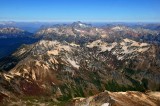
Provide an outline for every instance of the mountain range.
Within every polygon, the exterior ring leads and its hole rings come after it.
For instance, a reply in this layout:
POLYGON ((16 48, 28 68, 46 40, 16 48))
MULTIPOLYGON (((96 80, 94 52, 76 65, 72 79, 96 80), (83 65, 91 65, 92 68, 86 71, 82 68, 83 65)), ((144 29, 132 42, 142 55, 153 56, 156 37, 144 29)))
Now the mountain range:
POLYGON ((145 24, 141 25, 137 24, 133 25, 119 24, 113 25, 115 24, 99 26, 83 23, 79 21, 71 24, 56 24, 51 26, 41 27, 34 33, 28 32, 15 27, 7 27, 0 28, 0 39, 10 39, 14 41, 14 39, 28 39, 23 42, 11 52, 0 59, 0 101, 4 105, 57 105, 80 106, 134 106, 134 105, 141 106, 147 105, 150 106, 158 106, 160 103, 160 95, 158 91, 160 90, 160 31, 158 25, 145 24))

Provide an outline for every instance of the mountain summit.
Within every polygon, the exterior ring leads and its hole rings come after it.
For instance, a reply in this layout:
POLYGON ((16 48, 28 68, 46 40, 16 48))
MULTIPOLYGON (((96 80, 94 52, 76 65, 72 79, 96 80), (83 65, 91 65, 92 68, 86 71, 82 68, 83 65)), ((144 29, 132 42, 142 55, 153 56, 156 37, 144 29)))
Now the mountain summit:
POLYGON ((83 23, 79 21, 72 23, 71 26, 74 27, 82 28, 93 27, 89 24, 83 23))

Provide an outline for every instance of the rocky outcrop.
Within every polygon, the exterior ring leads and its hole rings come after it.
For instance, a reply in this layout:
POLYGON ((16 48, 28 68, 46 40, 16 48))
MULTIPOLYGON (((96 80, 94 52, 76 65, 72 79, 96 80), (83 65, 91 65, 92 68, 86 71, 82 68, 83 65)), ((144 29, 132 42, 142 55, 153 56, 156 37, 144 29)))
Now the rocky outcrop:
POLYGON ((69 104, 68 102, 68 106, 158 106, 160 102, 160 93, 158 92, 154 92, 144 93, 132 91, 122 92, 109 92, 105 91, 107 92, 103 92, 87 98, 74 98, 69 104))

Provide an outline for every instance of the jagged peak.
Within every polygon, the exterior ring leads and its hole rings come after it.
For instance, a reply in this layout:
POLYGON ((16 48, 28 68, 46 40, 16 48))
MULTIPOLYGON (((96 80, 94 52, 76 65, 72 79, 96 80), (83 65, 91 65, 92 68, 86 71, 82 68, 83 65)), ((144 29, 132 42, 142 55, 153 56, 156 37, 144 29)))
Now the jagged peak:
POLYGON ((78 22, 74 22, 70 25, 73 27, 79 27, 84 28, 91 27, 91 25, 84 23, 80 21, 76 21, 78 22))

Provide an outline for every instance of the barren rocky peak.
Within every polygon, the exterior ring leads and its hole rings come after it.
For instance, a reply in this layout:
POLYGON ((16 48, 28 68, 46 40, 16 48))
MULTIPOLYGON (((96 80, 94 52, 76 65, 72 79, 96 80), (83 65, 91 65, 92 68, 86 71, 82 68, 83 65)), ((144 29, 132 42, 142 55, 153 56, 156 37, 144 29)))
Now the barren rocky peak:
POLYGON ((70 25, 73 27, 78 27, 83 28, 92 27, 92 25, 84 23, 80 21, 76 21, 78 22, 74 22, 70 25))
POLYGON ((93 27, 90 25, 83 23, 79 22, 75 22, 71 24, 72 25, 64 26, 52 27, 44 29, 41 30, 36 33, 37 38, 38 37, 42 36, 45 37, 50 37, 48 38, 55 36, 66 36, 79 37, 77 36, 82 37, 93 36, 106 37, 107 37, 107 32, 106 34, 105 30, 99 28, 93 27))
POLYGON ((123 26, 120 26, 120 25, 109 27, 94 27, 84 23, 79 22, 75 22, 75 23, 68 25, 55 26, 43 29, 38 31, 35 35, 37 37, 41 37, 46 39, 63 40, 67 41, 72 42, 74 41, 79 43, 80 42, 86 43, 90 41, 98 40, 99 39, 103 39, 109 42, 119 41, 123 39, 127 38, 138 41, 152 42, 157 43, 159 42, 160 36, 159 31, 155 30, 152 30, 139 27, 134 28, 121 25, 123 26))
POLYGON ((158 92, 153 92, 143 93, 134 91, 120 92, 110 92, 106 91, 101 93, 100 93, 93 96, 91 96, 87 98, 74 98, 69 104, 68 102, 68 106, 70 105, 71 106, 87 106, 85 105, 90 106, 142 106, 146 105, 151 106, 158 106, 158 105, 160 102, 160 93, 158 92))

